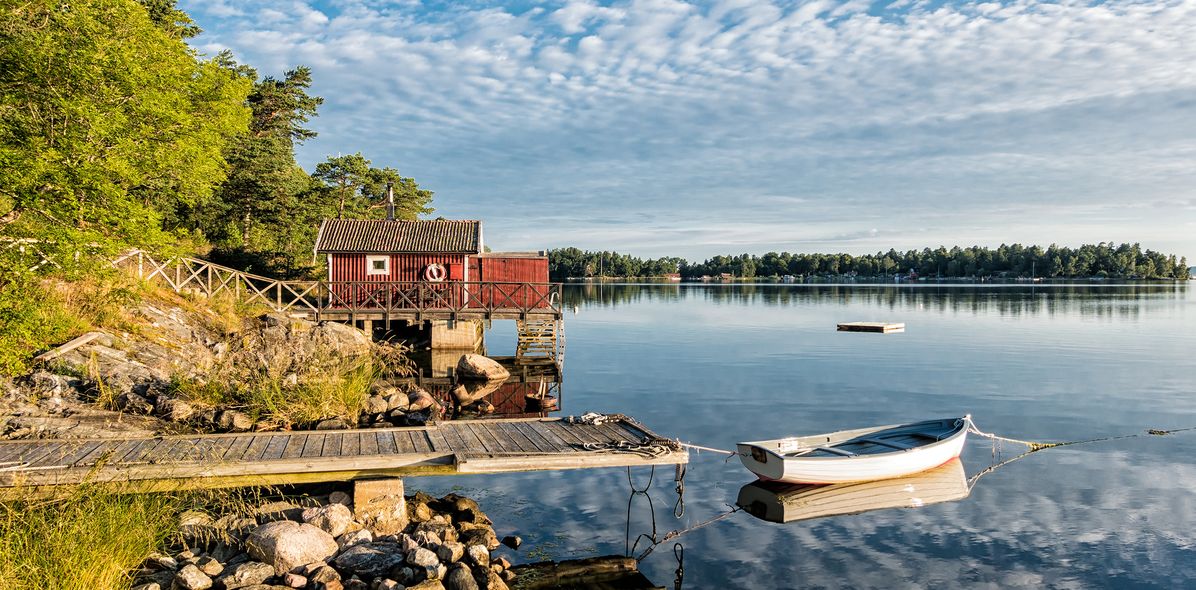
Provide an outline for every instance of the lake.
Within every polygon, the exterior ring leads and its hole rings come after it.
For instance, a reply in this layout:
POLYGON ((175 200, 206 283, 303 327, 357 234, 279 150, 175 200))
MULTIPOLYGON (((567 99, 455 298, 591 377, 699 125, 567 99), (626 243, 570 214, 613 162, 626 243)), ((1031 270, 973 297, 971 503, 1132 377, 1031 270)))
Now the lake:
MULTIPOLYGON (((1008 588, 1179 588, 1196 586, 1196 430, 1157 437, 1144 432, 1196 427, 1196 298, 1185 284, 1085 285, 568 285, 562 416, 590 411, 630 414, 663 435, 720 449, 733 449, 736 442, 972 413, 981 430, 1033 441, 1070 441, 1124 435, 1141 436, 1045 449, 980 477, 967 498, 911 509, 890 509, 777 524, 741 511, 677 538, 660 546, 641 562, 641 570, 657 585, 673 587, 682 555, 682 588, 918 588, 945 586, 1008 588), (905 321, 907 332, 887 335, 837 332, 834 324, 845 321, 905 321)), ((486 476, 407 479, 408 488, 471 493, 496 521, 498 534, 520 534, 526 544, 510 558, 517 562, 628 553, 637 536, 688 528, 731 510, 741 487, 755 479, 735 458, 694 453, 684 481, 684 514, 677 518, 674 469, 657 468, 647 494, 633 494, 624 468, 486 476)), ((961 459, 968 477, 1024 449, 972 436, 961 459)), ((515 330, 498 323, 487 339, 493 354, 510 354, 515 330)), ((649 483, 650 468, 636 468, 630 474, 637 488, 649 483)))

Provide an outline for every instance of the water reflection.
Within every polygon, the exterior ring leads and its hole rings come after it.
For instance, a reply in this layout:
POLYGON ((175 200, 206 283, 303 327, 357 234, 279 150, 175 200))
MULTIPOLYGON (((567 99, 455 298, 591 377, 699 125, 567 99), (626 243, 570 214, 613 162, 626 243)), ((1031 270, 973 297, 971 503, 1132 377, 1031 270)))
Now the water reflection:
POLYGON ((416 357, 416 375, 394 381, 421 387, 430 393, 445 411, 440 419, 516 418, 545 417, 559 412, 563 394, 561 371, 555 363, 533 359, 523 359, 512 356, 490 356, 508 370, 510 377, 504 381, 458 383, 451 373, 464 351, 435 350, 426 355, 416 357))
POLYGON ((826 485, 792 484, 764 481, 755 481, 745 485, 739 491, 736 504, 754 517, 771 522, 782 523, 840 515, 846 515, 893 508, 918 508, 928 505, 959 500, 968 496, 970 492, 962 462, 957 458, 939 467, 910 476, 876 481, 826 485))
POLYGON ((1008 316, 1077 311, 1084 315, 1101 316, 1111 315, 1136 317, 1143 299, 1183 299, 1187 288, 1187 283, 1088 284, 1027 285, 1023 284, 913 285, 879 285, 707 284, 638 284, 588 283, 566 285, 563 295, 566 306, 582 314, 587 307, 614 307, 647 303, 666 303, 686 301, 700 301, 716 305, 764 306, 771 307, 854 304, 889 309, 928 309, 940 311, 982 313, 996 312, 1008 316))

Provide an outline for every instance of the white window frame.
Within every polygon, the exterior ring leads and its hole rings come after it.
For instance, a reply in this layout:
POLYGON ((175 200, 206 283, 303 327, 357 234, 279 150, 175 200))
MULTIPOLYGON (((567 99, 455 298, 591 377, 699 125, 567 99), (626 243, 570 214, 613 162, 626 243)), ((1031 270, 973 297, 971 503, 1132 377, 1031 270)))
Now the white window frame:
POLYGON ((366 276, 390 275, 390 255, 366 255, 366 276), (374 263, 379 261, 383 262, 383 268, 380 270, 375 268, 374 263))

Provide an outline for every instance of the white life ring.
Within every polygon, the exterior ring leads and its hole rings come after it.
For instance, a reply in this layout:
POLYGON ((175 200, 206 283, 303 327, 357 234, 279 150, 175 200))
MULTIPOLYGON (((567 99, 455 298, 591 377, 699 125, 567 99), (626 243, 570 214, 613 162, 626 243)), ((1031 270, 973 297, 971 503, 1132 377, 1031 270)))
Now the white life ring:
POLYGON ((437 263, 432 263, 425 268, 423 273, 424 279, 430 282, 442 282, 447 276, 447 271, 444 265, 437 263))

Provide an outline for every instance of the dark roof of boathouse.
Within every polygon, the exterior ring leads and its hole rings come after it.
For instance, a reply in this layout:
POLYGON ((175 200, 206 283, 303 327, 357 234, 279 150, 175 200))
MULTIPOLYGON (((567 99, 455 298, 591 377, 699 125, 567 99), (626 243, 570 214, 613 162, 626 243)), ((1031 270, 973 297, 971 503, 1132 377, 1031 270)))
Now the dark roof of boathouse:
POLYGON ((479 220, 420 220, 416 221, 327 219, 321 223, 315 246, 315 253, 480 253, 482 249, 482 226, 479 220))

